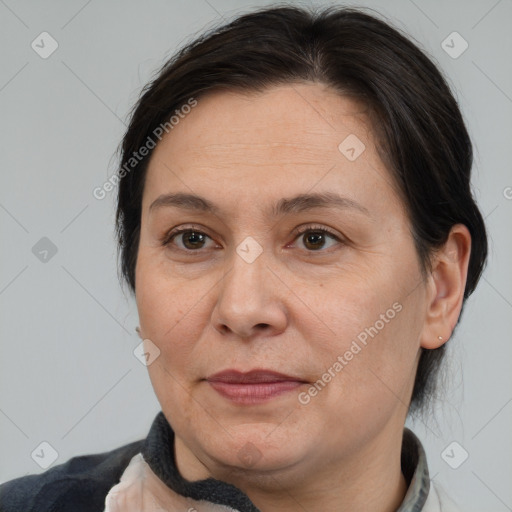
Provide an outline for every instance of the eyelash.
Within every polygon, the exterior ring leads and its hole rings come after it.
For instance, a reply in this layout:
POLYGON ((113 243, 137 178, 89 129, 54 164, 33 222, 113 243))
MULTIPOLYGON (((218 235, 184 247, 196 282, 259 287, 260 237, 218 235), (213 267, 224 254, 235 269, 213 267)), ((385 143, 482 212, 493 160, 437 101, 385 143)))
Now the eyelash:
MULTIPOLYGON (((294 241, 298 239, 301 236, 309 232, 318 233, 331 237, 339 243, 343 243, 343 240, 337 235, 335 233, 324 227, 316 225, 309 225, 304 227, 294 229, 292 233, 295 236, 294 241)), ((163 246, 169 246, 174 238, 181 234, 193 232, 197 234, 204 235, 210 238, 207 234, 202 231, 200 227, 191 225, 187 227, 175 229, 165 234, 161 242, 163 246)), ((188 249, 176 248, 180 251, 190 253, 198 253, 202 252, 202 249, 192 250, 188 249)), ((316 251, 312 250, 306 251, 311 254, 318 253, 325 253, 331 251, 320 249, 316 251)))

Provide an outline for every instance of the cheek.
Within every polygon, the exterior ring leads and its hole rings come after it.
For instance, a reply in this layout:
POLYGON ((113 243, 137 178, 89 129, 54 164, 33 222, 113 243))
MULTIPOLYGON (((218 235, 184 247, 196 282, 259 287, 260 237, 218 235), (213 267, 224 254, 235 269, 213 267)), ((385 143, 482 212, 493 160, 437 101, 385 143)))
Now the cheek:
POLYGON ((354 405, 354 413, 363 408, 365 402, 369 406, 407 400, 408 388, 414 376, 415 362, 418 351, 422 321, 421 317, 422 303, 421 287, 414 288, 413 283, 417 283, 418 275, 414 269, 390 265, 388 269, 381 268, 358 275, 351 274, 323 286, 322 293, 316 296, 311 309, 316 312, 300 327, 306 340, 313 340, 310 345, 313 360, 322 360, 322 374, 318 376, 323 382, 328 381, 329 393, 322 392, 326 398, 354 405), (320 340, 315 326, 326 334, 320 340))
POLYGON ((192 383, 197 371, 198 358, 194 350, 194 341, 199 338, 203 329, 204 316, 200 315, 202 304, 199 300, 204 294, 205 287, 200 286, 199 280, 192 282, 177 282, 162 275, 157 266, 148 261, 147 266, 142 257, 137 269, 138 277, 136 297, 141 329, 145 338, 149 338, 160 349, 160 354, 147 368, 152 385, 163 410, 170 414, 173 419, 174 428, 195 421, 197 414, 193 401, 188 400, 192 391, 192 383))
POLYGON ((160 357, 166 368, 177 370, 187 368, 194 345, 193 340, 198 339, 204 328, 204 323, 208 317, 203 312, 205 303, 201 300, 209 286, 202 280, 186 281, 168 277, 159 267, 157 260, 142 255, 138 262, 137 267, 136 299, 142 333, 160 348, 160 357))

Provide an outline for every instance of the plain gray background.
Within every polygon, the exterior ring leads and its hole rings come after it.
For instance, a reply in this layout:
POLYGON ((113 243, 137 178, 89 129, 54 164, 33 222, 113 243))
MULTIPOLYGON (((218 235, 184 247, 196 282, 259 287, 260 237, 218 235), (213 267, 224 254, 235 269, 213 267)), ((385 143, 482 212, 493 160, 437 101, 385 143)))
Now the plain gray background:
MULTIPOLYGON (((113 229, 115 191, 100 202, 91 193, 116 170, 114 152, 123 134, 128 112, 154 71, 182 44, 212 26, 257 6, 270 5, 274 2, 221 0, 159 1, 56 1, 48 2, 0 0, 1 65, 0 70, 0 120, 1 160, 0 217, 2 241, 0 275, 0 332, 2 347, 0 374, 0 482, 26 474, 44 471, 35 461, 52 455, 51 449, 39 443, 48 442, 59 455, 51 467, 77 455, 109 450, 145 436, 159 407, 145 368, 132 354, 139 341, 134 329, 138 322, 134 301, 118 284, 113 229), (45 60, 30 46, 46 31, 58 42, 58 49, 45 60), (41 253, 48 241, 39 241, 46 236, 58 252, 41 253)), ((512 1, 408 0, 354 2, 349 5, 372 7, 415 38, 442 69, 459 101, 475 147, 474 190, 490 232, 490 261, 476 292, 467 303, 462 321, 451 341, 445 367, 444 396, 438 403, 436 416, 409 424, 426 446, 431 477, 443 484, 465 511, 512 511, 512 373, 510 369, 512 358, 512 242, 512 122, 512 1), (468 43, 468 49, 455 59, 444 50, 441 43, 455 31, 468 43)), ((464 42, 456 36, 451 45, 460 50, 464 42)))

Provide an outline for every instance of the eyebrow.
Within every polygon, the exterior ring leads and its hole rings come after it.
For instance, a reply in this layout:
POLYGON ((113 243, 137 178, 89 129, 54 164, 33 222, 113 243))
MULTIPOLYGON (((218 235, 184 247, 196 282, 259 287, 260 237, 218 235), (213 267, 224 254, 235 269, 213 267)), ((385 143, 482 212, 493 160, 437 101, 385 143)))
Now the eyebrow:
MULTIPOLYGON (((367 208, 353 200, 331 192, 323 192, 321 193, 315 193, 301 194, 288 198, 283 198, 270 207, 269 214, 274 217, 282 216, 282 215, 302 212, 317 208, 335 208, 344 210, 349 209, 356 210, 368 216, 371 216, 367 208)), ((173 193, 161 195, 153 201, 149 208, 150 211, 163 207, 174 207, 186 210, 210 213, 217 215, 221 215, 221 209, 211 201, 198 195, 187 193, 173 193)))

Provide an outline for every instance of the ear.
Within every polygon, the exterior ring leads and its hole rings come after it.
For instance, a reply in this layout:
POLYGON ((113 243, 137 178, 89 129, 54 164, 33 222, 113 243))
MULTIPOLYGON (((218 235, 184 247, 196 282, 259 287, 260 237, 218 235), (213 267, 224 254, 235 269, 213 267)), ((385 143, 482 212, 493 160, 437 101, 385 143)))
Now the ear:
POLYGON ((428 279, 428 289, 425 321, 420 340, 421 347, 428 349, 435 349, 444 344, 450 337, 459 317, 463 301, 471 248, 471 236, 466 226, 462 224, 456 224, 452 228, 445 244, 435 255, 432 267, 432 272, 428 279))

